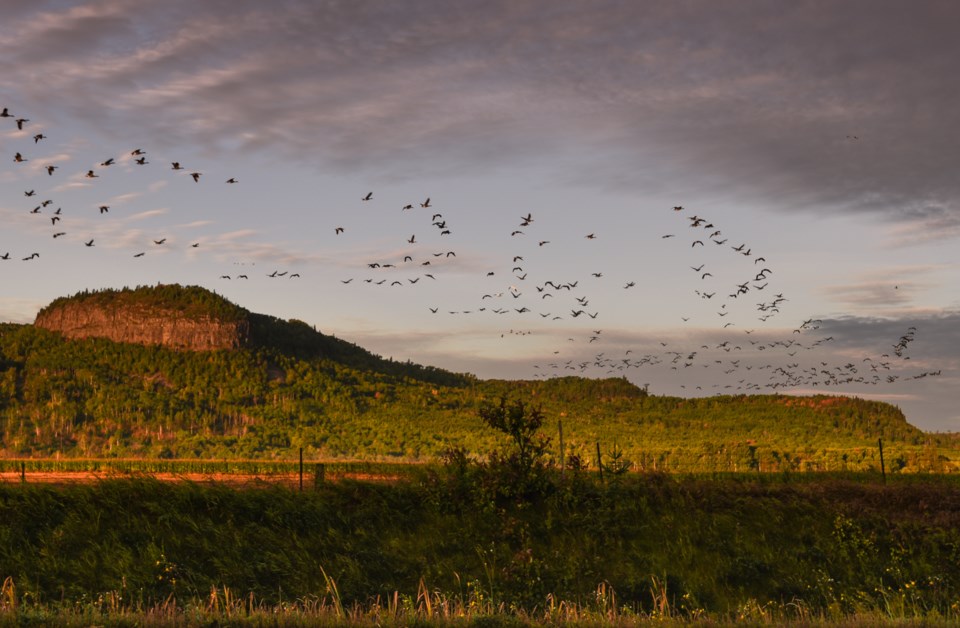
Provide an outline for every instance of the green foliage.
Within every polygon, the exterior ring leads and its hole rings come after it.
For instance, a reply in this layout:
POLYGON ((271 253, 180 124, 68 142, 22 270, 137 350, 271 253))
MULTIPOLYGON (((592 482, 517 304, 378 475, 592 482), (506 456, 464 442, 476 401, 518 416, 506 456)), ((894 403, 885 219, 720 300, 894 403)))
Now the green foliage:
POLYGON ((766 610, 789 604, 814 616, 840 617, 867 612, 890 618, 956 617, 960 583, 960 489, 955 478, 898 478, 883 486, 872 476, 731 476, 717 479, 678 478, 661 474, 633 474, 603 485, 583 473, 562 481, 555 474, 535 499, 490 504, 485 485, 492 470, 469 464, 459 481, 440 473, 396 484, 326 483, 302 493, 280 488, 232 490, 218 484, 162 484, 151 480, 113 481, 70 487, 0 485, 0 580, 16 584, 12 602, 0 597, 0 605, 64 604, 66 609, 115 596, 138 608, 209 601, 213 591, 267 603, 335 597, 341 610, 406 594, 415 600, 421 591, 435 592, 459 608, 516 609, 540 613, 564 600, 612 614, 753 619, 760 624, 766 610))
MULTIPOLYGON (((957 469, 958 441, 948 436, 925 434, 908 424, 898 409, 883 403, 834 397, 732 396, 686 399, 653 395, 622 378, 598 380, 568 377, 542 381, 485 381, 435 368, 388 360, 300 322, 249 313, 206 290, 192 287, 164 286, 81 294, 70 299, 163 305, 189 311, 244 316, 250 321, 252 344, 244 349, 198 352, 116 343, 101 339, 69 340, 33 326, 0 325, 0 457, 87 457, 136 458, 293 459, 302 446, 308 459, 433 460, 454 446, 482 458, 497 450, 501 441, 477 414, 482 406, 506 397, 563 422, 567 457, 596 468, 596 442, 607 452, 614 446, 632 470, 693 472, 732 471, 879 470, 877 438, 883 437, 888 467, 892 472, 947 471, 957 469)), ((560 453, 549 448, 544 459, 553 463, 560 453)), ((556 434, 553 423, 539 428, 544 434, 556 434)))
POLYGON ((181 286, 177 284, 159 284, 155 286, 138 286, 132 289, 127 287, 120 290, 109 289, 99 290, 85 290, 71 296, 58 298, 40 310, 38 317, 68 305, 90 306, 99 308, 124 309, 158 312, 190 319, 211 318, 226 321, 242 320, 248 314, 245 310, 213 292, 198 286, 181 286))
POLYGON ((515 468, 522 473, 527 474, 533 471, 534 467, 541 466, 550 441, 539 432, 545 419, 541 409, 529 407, 524 402, 519 400, 508 403, 506 397, 501 397, 498 405, 487 402, 482 403, 478 410, 479 416, 486 424, 510 437, 514 450, 507 457, 515 468))

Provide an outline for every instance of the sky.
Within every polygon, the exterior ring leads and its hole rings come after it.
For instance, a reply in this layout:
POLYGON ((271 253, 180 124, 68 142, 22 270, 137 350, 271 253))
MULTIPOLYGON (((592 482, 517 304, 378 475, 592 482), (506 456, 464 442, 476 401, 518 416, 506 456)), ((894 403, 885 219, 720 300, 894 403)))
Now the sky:
POLYGON ((936 431, 960 430, 960 177, 956 176, 960 114, 958 4, 951 1, 701 1, 442 0, 376 1, 118 0, 0 0, 0 109, 0 246, 0 301, 0 320, 27 324, 52 299, 84 290, 167 283, 204 286, 252 311, 302 321, 382 355, 491 378, 624 377, 656 394, 845 394, 894 403, 919 428, 936 431))

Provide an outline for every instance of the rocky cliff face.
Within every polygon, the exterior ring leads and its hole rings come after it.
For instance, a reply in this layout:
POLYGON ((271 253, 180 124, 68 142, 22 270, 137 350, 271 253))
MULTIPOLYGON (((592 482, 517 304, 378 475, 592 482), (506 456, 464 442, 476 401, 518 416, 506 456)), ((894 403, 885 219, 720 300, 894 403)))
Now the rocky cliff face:
POLYGON ((35 319, 35 326, 57 332, 70 339, 96 337, 121 342, 163 346, 174 349, 200 351, 237 348, 247 345, 250 340, 250 320, 225 321, 209 316, 186 316, 179 310, 133 305, 110 307, 87 303, 66 303, 43 311, 35 319))

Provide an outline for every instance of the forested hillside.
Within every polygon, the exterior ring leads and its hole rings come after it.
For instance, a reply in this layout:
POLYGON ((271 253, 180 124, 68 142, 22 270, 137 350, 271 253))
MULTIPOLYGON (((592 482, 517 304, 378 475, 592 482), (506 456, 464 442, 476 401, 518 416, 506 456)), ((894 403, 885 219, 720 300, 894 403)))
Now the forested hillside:
MULTIPOLYGON (((248 347, 228 350, 186 351, 93 338, 68 340, 57 333, 27 325, 0 325, 0 453, 5 456, 146 457, 293 458, 300 447, 309 458, 350 458, 410 460, 432 460, 455 446, 481 458, 499 445, 498 437, 477 416, 478 403, 503 396, 541 405, 547 418, 545 432, 555 440, 550 450, 559 455, 559 423, 563 425, 567 458, 595 467, 597 442, 604 460, 630 461, 635 468, 669 470, 777 470, 878 468, 877 438, 884 438, 889 470, 942 469, 947 462, 936 452, 937 438, 908 425, 899 409, 883 403, 834 397, 730 396, 690 399, 657 396, 622 379, 593 380, 571 377, 542 381, 483 381, 472 376, 383 359, 351 343, 320 333, 304 323, 248 313, 253 341, 248 347)), ((212 302, 229 316, 238 315, 218 301, 212 302)))

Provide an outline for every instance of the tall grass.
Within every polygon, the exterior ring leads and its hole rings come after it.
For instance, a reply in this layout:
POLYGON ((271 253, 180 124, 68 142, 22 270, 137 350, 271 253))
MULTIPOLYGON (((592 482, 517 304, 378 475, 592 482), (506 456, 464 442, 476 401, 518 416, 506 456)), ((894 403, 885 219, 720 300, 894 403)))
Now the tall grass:
POLYGON ((465 624, 504 622, 628 625, 649 622, 719 624, 736 621, 775 624, 789 620, 809 624, 861 620, 960 622, 960 496, 955 479, 881 481, 871 474, 852 478, 748 475, 705 478, 634 474, 603 483, 583 472, 548 478, 531 493, 483 468, 461 470, 424 470, 415 480, 386 484, 347 481, 322 485, 302 493, 275 485, 239 490, 213 483, 171 485, 143 478, 64 487, 14 484, 0 485, 0 622, 97 624, 266 623, 465 624))

